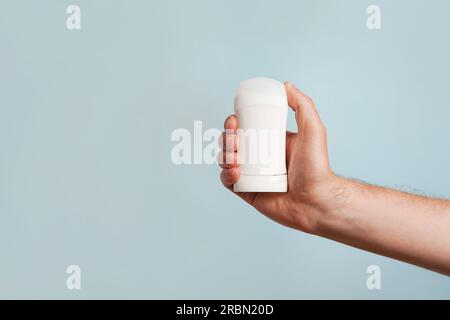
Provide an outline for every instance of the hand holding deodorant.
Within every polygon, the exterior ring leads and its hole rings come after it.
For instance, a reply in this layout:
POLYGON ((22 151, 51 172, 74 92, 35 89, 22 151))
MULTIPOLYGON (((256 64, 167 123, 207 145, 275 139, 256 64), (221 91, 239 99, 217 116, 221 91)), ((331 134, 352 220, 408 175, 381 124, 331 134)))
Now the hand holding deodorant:
POLYGON ((267 78, 254 78, 242 82, 238 87, 235 98, 235 111, 238 121, 239 127, 237 131, 238 143, 238 159, 241 175, 234 187, 234 192, 287 192, 286 150, 286 125, 288 106, 286 90, 283 84, 275 80, 267 78))

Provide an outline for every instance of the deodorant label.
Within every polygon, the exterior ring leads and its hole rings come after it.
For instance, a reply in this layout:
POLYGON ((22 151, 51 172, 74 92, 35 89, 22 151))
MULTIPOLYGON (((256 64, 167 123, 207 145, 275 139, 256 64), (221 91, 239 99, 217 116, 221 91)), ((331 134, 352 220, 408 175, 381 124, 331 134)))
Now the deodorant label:
POLYGON ((238 142, 238 162, 241 166, 241 171, 243 174, 256 175, 277 175, 286 173, 285 158, 285 140, 286 132, 283 125, 280 129, 277 124, 286 122, 284 112, 280 112, 276 106, 258 106, 244 108, 237 113, 241 128, 237 130, 238 142))

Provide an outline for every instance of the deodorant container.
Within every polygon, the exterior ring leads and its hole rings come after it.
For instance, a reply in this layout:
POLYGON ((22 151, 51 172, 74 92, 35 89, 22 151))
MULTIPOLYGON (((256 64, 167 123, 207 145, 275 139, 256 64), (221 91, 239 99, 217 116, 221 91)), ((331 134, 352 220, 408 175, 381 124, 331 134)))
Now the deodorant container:
POLYGON ((267 78, 253 78, 240 83, 235 96, 235 111, 238 121, 237 137, 238 141, 238 159, 241 175, 234 187, 234 192, 287 192, 286 147, 286 124, 288 107, 287 96, 285 87, 281 82, 267 78))

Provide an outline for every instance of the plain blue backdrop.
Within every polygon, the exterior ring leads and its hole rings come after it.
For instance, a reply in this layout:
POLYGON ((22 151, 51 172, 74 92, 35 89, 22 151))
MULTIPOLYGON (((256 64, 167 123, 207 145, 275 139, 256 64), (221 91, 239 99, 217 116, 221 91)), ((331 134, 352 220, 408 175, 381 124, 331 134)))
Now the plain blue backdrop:
MULTIPOLYGON (((194 0, 190 1, 48 0, 1 0, 0 13, 0 298, 446 298, 450 298, 450 279, 422 269, 288 229, 271 222, 220 186, 217 166, 174 166, 170 157, 172 131, 177 128, 193 129, 193 120, 202 120, 205 128, 221 128, 224 118, 233 111, 233 93, 239 81, 261 75, 293 82, 313 97, 328 131, 331 165, 337 173, 383 185, 421 191, 431 195, 450 197, 450 150, 449 145, 450 87, 449 1, 283 0, 194 0), (366 9, 372 3, 382 7, 382 30, 372 32, 366 28, 366 9), (66 288, 66 266, 78 264, 82 271, 82 291, 71 291, 66 288), (366 268, 374 263, 382 269, 382 290, 372 292, 366 288, 366 268), (81 31, 68 31, 66 26, 68 4, 81 6, 81 31)), ((295 121, 290 113, 289 128, 294 129, 295 121)))

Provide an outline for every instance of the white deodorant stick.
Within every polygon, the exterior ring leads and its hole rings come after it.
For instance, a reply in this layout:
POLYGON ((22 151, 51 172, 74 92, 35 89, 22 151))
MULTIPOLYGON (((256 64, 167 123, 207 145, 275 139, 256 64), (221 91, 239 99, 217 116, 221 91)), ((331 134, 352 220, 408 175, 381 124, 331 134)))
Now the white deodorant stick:
POLYGON ((267 78, 254 78, 242 82, 238 87, 235 98, 235 112, 237 116, 239 126, 237 132, 238 144, 238 162, 240 166, 240 178, 234 186, 234 192, 287 192, 286 150, 286 124, 288 107, 287 96, 285 87, 281 82, 267 78))

